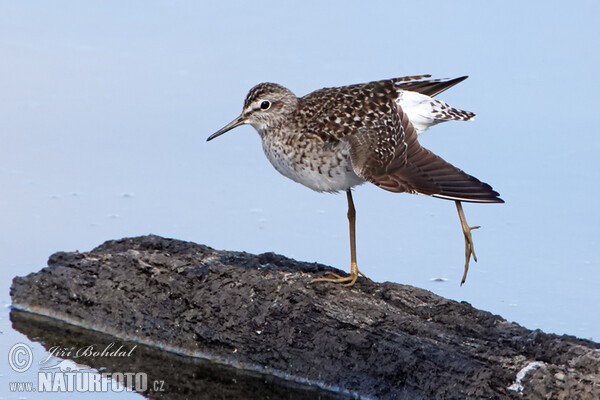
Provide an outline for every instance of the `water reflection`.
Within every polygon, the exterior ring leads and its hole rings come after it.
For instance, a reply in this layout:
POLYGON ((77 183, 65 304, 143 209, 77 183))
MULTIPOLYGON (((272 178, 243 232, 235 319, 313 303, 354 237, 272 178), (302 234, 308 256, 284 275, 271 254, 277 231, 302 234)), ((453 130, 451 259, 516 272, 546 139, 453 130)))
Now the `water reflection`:
POLYGON ((58 364, 84 368, 88 367, 106 373, 147 373, 148 390, 140 394, 149 399, 240 399, 286 399, 290 400, 311 399, 345 399, 342 395, 325 391, 315 387, 301 385, 268 375, 240 370, 201 359, 178 355, 134 342, 124 341, 109 335, 75 326, 47 317, 18 310, 11 309, 10 318, 14 329, 26 335, 31 341, 38 342, 49 352, 62 356, 67 361, 52 360, 44 364, 54 366, 58 364), (129 356, 103 356, 90 354, 66 356, 66 349, 86 349, 93 344, 95 349, 106 349, 112 344, 111 350, 117 350, 120 346, 129 356), (57 354, 56 347, 60 347, 63 351, 57 354))

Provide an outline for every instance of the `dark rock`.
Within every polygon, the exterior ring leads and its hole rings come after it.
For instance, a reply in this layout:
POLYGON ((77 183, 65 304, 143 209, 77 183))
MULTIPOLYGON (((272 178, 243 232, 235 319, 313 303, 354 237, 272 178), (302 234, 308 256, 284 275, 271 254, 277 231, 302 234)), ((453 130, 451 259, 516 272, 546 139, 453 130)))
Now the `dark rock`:
POLYGON ((47 268, 23 278, 15 277, 11 291, 14 307, 59 319, 70 323, 181 354, 204 358, 250 371, 256 371, 360 397, 406 399, 522 398, 516 388, 522 387, 525 398, 600 399, 600 344, 567 336, 557 336, 529 330, 466 304, 448 300, 421 289, 387 282, 380 284, 361 278, 352 288, 326 283, 311 283, 312 279, 328 271, 339 271, 323 265, 299 262, 271 253, 257 255, 219 251, 201 245, 153 236, 146 236, 107 242, 88 253, 56 253, 50 257, 47 268), (517 373, 529 365, 532 369, 517 383, 517 373))

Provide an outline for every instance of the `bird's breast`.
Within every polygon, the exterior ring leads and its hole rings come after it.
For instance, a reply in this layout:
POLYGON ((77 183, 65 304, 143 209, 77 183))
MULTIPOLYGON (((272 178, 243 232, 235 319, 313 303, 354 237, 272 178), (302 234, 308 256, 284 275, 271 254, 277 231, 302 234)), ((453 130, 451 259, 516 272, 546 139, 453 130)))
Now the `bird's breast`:
POLYGON ((333 144, 320 141, 313 138, 303 138, 302 136, 290 137, 270 135, 262 135, 263 151, 276 170, 288 178, 313 190, 321 192, 335 192, 348 189, 364 182, 353 171, 347 146, 342 143, 333 144))

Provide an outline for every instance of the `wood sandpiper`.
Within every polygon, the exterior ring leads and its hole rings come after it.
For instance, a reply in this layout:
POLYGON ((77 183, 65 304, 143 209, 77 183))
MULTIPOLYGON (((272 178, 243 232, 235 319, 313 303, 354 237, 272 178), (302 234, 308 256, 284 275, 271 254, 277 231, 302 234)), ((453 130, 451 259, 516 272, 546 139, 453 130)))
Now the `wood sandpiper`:
POLYGON ((491 186, 453 166, 419 144, 418 136, 434 125, 450 120, 467 121, 475 117, 474 113, 454 108, 433 97, 464 80, 466 76, 450 80, 432 79, 430 75, 419 75, 332 88, 320 89, 300 98, 283 86, 272 83, 261 83, 252 88, 246 97, 241 115, 206 140, 209 141, 238 126, 249 124, 257 130, 261 138, 264 152, 275 169, 288 178, 318 192, 331 192, 346 191, 350 232, 351 268, 350 276, 344 277, 331 273, 331 278, 318 278, 313 281, 341 282, 351 287, 360 275, 356 259, 355 220, 356 216, 351 190, 354 186, 369 182, 391 192, 419 194, 455 201, 465 239, 465 266, 461 284, 465 283, 471 256, 476 261, 471 231, 480 227, 469 227, 465 218, 461 202, 491 203, 504 203, 491 186))

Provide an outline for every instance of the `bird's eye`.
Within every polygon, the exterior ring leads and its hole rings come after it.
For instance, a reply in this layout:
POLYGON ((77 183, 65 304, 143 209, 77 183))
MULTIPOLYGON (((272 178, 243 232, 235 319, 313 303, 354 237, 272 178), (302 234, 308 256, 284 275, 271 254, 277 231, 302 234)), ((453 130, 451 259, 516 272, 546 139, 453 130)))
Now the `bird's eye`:
POLYGON ((260 107, 262 110, 266 110, 270 108, 271 104, 269 101, 263 101, 260 106, 260 107))

